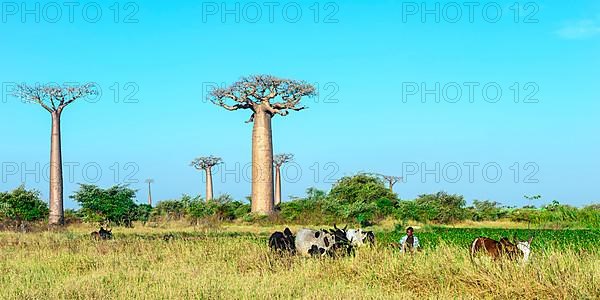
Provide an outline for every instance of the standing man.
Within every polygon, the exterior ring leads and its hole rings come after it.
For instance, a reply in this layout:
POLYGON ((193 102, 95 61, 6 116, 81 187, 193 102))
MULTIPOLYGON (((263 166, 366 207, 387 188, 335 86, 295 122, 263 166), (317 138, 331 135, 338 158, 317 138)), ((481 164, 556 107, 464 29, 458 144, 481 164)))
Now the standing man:
POLYGON ((406 235, 401 238, 399 242, 400 243, 402 252, 408 252, 412 253, 416 250, 420 250, 420 246, 419 241, 417 237, 413 235, 413 228, 409 226, 406 230, 406 235))

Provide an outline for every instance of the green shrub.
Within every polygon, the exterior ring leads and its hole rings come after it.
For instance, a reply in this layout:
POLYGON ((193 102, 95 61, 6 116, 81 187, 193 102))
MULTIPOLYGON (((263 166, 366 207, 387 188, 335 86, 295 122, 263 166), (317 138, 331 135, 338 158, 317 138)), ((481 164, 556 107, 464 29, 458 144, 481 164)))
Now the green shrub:
POLYGON ((0 192, 0 219, 4 222, 15 222, 17 226, 24 222, 37 221, 47 218, 49 210, 47 204, 41 200, 39 191, 33 190, 28 190, 22 185, 10 192, 0 192))
POLYGON ((424 221, 433 221, 441 223, 453 223, 459 221, 464 220, 466 216, 466 211, 464 207, 466 203, 462 195, 456 195, 458 194, 451 195, 442 191, 434 194, 427 194, 419 195, 415 201, 420 219, 424 221))
POLYGON ((124 225, 128 227, 132 227, 132 222, 137 219, 138 212, 138 208, 134 201, 136 191, 128 188, 122 185, 117 185, 107 189, 103 189, 94 185, 80 184, 80 189, 70 197, 81 205, 81 213, 85 221, 90 222, 106 222, 117 225, 124 225))
POLYGON ((470 218, 475 221, 497 220, 506 217, 508 211, 499 205, 501 204, 495 201, 485 200, 483 201, 475 200, 473 202, 473 206, 470 210, 470 218))

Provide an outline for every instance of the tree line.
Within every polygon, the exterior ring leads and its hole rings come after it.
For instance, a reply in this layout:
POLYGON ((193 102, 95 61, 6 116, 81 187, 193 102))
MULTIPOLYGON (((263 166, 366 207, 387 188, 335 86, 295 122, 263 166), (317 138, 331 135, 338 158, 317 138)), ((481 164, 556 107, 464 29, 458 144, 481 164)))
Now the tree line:
MULTIPOLYGON (((280 203, 276 206, 274 214, 266 215, 252 213, 252 198, 237 201, 228 195, 220 195, 209 201, 199 196, 184 195, 180 198, 160 201, 154 206, 136 203, 136 191, 124 185, 118 185, 104 189, 93 185, 84 184, 70 197, 81 206, 76 210, 65 210, 65 221, 69 223, 81 222, 106 224, 114 226, 133 226, 134 220, 144 225, 150 222, 184 221, 194 225, 206 221, 215 222, 253 222, 311 224, 351 223, 363 226, 373 225, 386 219, 393 219, 399 224, 405 224, 411 221, 440 224, 452 224, 468 220, 479 221, 508 220, 518 222, 528 222, 533 225, 564 228, 573 227, 596 228, 600 227, 600 205, 596 204, 580 208, 561 204, 555 201, 537 208, 531 206, 519 207, 508 207, 492 200, 475 200, 469 206, 462 195, 441 192, 420 195, 413 200, 402 200, 387 186, 384 178, 370 174, 358 174, 344 177, 337 181, 328 192, 313 188, 307 189, 305 196, 280 203)), ((21 186, 10 192, 0 192, 0 224, 5 228, 22 228, 25 224, 44 222, 50 217, 48 205, 41 200, 39 192, 21 186)))

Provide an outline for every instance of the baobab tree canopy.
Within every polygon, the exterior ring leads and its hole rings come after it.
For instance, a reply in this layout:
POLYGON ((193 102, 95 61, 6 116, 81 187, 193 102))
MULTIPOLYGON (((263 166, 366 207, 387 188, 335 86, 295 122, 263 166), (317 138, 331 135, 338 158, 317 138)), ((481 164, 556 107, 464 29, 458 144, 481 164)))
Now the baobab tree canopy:
POLYGON ((253 76, 244 77, 230 86, 225 88, 214 88, 207 97, 211 102, 228 110, 250 109, 254 112, 248 122, 252 122, 259 105, 272 115, 278 114, 284 116, 288 114, 290 110, 298 111, 307 108, 299 103, 303 97, 316 95, 316 91, 314 86, 306 82, 280 78, 269 75, 251 75, 253 76))
POLYGON ((47 86, 31 86, 24 84, 17 85, 13 93, 14 96, 20 98, 25 102, 36 103, 40 105, 49 112, 61 112, 63 108, 78 99, 91 95, 98 94, 93 83, 88 83, 80 86, 74 86, 62 87, 49 85, 47 86))
POLYGON ((194 159, 194 160, 189 164, 199 170, 203 170, 211 168, 216 165, 222 162, 222 158, 213 156, 208 156, 206 157, 199 157, 194 159))
POLYGON ((382 175, 381 175, 382 178, 392 185, 402 180, 404 178, 400 176, 382 175))
POLYGON ((274 155, 273 161, 275 166, 278 167, 288 162, 293 160, 294 156, 295 155, 287 153, 284 153, 280 154, 274 155))

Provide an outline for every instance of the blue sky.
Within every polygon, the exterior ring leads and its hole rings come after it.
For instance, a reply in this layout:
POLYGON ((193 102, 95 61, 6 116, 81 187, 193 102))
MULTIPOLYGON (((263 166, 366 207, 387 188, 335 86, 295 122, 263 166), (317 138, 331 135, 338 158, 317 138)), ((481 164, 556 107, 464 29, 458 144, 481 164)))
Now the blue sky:
MULTIPOLYGON (((275 2, 271 16, 267 2, 236 2, 208 2, 192 1, 162 2, 119 2, 119 10, 109 2, 80 2, 71 8, 40 3, 38 12, 34 2, 25 2, 25 7, 2 6, 0 78, 3 83, 1 114, 2 133, 0 190, 9 190, 23 183, 47 196, 48 184, 43 173, 49 158, 50 115, 40 107, 5 96, 13 83, 96 82, 103 92, 99 98, 82 100, 69 106, 63 114, 63 160, 72 166, 65 176, 65 195, 70 195, 80 182, 106 186, 126 182, 139 191, 139 201, 145 201, 145 178, 155 178, 153 192, 156 200, 179 197, 182 193, 204 194, 203 174, 188 166, 194 156, 220 155, 226 163, 215 172, 215 194, 228 193, 239 199, 250 194, 250 181, 243 173, 251 158, 251 125, 246 123, 248 111, 229 112, 204 101, 205 86, 230 83, 247 74, 270 74, 317 83, 320 97, 305 100, 309 109, 273 119, 274 152, 294 152, 297 161, 285 170, 283 196, 302 196, 307 187, 330 188, 332 180, 361 171, 391 174, 406 177, 395 189, 403 199, 441 190, 463 194, 467 200, 490 199, 509 205, 524 205, 523 195, 542 194, 538 205, 554 199, 577 206, 600 202, 597 192, 599 140, 597 114, 600 107, 600 2, 579 1, 562 4, 556 1, 518 2, 478 2, 469 21, 469 7, 442 2, 377 1, 275 2), (423 14, 423 8, 434 12, 423 14)), ((66 207, 76 207, 67 197, 66 207)))

